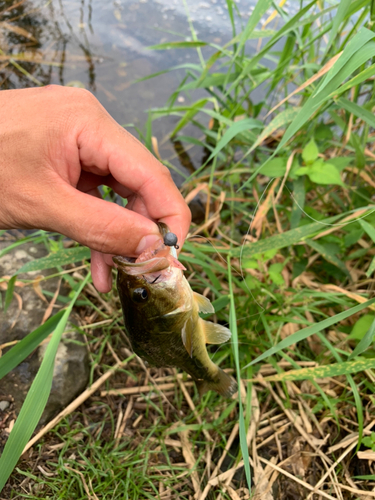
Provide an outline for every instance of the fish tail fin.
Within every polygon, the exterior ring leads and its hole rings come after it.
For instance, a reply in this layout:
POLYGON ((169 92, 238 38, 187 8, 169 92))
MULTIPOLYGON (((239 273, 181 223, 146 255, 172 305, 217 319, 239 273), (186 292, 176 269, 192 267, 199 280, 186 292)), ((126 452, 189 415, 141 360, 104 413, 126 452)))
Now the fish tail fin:
POLYGON ((216 381, 200 380, 195 380, 200 397, 202 397, 206 392, 210 390, 214 390, 222 396, 228 398, 232 396, 238 389, 237 383, 234 378, 225 373, 222 369, 218 368, 217 379, 216 381))

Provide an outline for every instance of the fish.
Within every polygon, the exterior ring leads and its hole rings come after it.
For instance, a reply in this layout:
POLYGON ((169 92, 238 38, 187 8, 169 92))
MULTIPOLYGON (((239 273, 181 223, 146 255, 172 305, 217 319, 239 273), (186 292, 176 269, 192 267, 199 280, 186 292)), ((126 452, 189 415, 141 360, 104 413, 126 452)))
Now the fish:
POLYGON ((192 377, 196 384, 200 397, 210 389, 229 399, 238 389, 237 382, 213 362, 208 355, 206 344, 220 344, 229 340, 231 336, 230 330, 224 326, 202 319, 199 314, 214 314, 214 308, 209 299, 193 291, 183 272, 186 268, 178 261, 175 249, 164 244, 164 237, 170 231, 165 224, 159 223, 161 239, 140 255, 136 260, 121 256, 114 256, 113 260, 117 268, 117 287, 124 318, 125 329, 134 352, 151 366, 162 367, 177 367, 182 369, 192 377))

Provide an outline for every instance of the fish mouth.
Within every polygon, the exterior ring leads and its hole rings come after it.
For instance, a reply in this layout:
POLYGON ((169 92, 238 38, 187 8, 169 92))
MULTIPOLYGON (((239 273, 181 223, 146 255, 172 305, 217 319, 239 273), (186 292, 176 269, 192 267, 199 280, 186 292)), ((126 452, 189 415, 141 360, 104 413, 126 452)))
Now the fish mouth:
POLYGON ((121 256, 113 256, 113 261, 118 269, 128 274, 133 276, 137 276, 159 272, 163 271, 169 268, 171 265, 170 259, 166 257, 162 256, 153 258, 146 261, 138 262, 134 259, 129 258, 121 256))
POLYGON ((156 249, 151 247, 141 254, 137 259, 120 256, 114 256, 113 261, 120 272, 121 271, 131 276, 150 275, 151 282, 155 276, 155 274, 160 272, 164 275, 169 270, 176 268, 182 271, 186 269, 172 254, 170 248, 163 244, 159 245, 156 249))
POLYGON ((175 248, 164 244, 164 236, 170 231, 167 225, 163 223, 158 223, 161 238, 139 255, 136 259, 123 256, 114 256, 113 261, 118 269, 129 275, 135 276, 146 275, 150 274, 151 282, 155 277, 155 273, 161 272, 163 275, 167 275, 169 270, 176 268, 182 270, 186 269, 178 260, 175 248))

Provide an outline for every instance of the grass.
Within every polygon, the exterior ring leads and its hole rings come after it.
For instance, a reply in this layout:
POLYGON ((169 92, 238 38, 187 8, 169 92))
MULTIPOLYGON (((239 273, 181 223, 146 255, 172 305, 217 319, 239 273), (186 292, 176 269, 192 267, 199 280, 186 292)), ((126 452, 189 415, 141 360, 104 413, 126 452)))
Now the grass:
MULTIPOLYGON (((296 498, 372 498, 374 486, 375 375, 373 273, 375 268, 374 193, 374 78, 375 36, 371 16, 374 6, 371 1, 302 2, 296 15, 288 14, 283 2, 259 1, 247 24, 240 27, 235 3, 228 0, 228 13, 234 38, 223 47, 198 39, 191 22, 192 41, 180 40, 157 47, 153 50, 196 49, 198 64, 186 66, 186 75, 165 107, 151 110, 146 131, 140 135, 145 144, 158 156, 157 141, 152 140, 154 123, 166 116, 176 116, 176 125, 167 139, 181 143, 187 156, 203 150, 202 166, 188 177, 181 189, 188 200, 199 192, 204 208, 201 222, 194 223, 181 256, 193 289, 203 292, 214 302, 217 321, 231 324, 233 342, 209 349, 215 362, 235 372, 241 381, 240 397, 229 402, 210 392, 200 400, 186 376, 169 369, 148 369, 136 357, 130 360, 116 292, 103 298, 87 285, 74 306, 80 315, 79 329, 91 352, 93 382, 117 365, 117 370, 72 411, 66 412, 52 429, 23 454, 2 493, 2 498, 236 499, 258 498, 286 500, 296 498), (256 54, 247 49, 249 39, 258 41, 256 54), (255 100, 255 90, 262 89, 264 99, 255 100), (176 105, 178 96, 185 96, 186 106, 176 105)), ((61 239, 52 243, 50 260, 32 263, 35 269, 67 265, 63 279, 76 293, 86 271, 73 267, 85 257, 85 249, 64 249, 61 239)), ((51 246, 43 232, 33 236, 51 246)), ((4 450, 3 463, 10 457, 4 450)), ((65 307, 63 296, 57 302, 65 307)))

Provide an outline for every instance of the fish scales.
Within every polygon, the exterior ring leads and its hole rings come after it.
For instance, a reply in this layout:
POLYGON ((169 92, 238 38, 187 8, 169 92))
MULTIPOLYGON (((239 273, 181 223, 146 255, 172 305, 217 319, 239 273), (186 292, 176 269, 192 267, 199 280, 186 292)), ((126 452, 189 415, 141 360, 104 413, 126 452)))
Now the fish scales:
POLYGON ((200 395, 209 390, 214 390, 225 397, 230 397, 237 389, 237 384, 233 378, 221 370, 210 358, 207 352, 206 343, 221 343, 229 339, 231 333, 227 328, 204 320, 199 316, 199 312, 215 312, 209 300, 193 291, 183 274, 182 265, 170 254, 166 257, 165 245, 161 239, 152 251, 147 250, 147 256, 152 255, 153 263, 150 270, 150 259, 144 261, 142 266, 142 257, 134 263, 123 257, 115 257, 114 260, 118 269, 117 286, 124 317, 125 329, 132 345, 134 352, 151 365, 159 367, 179 367, 186 371, 196 382, 200 395), (159 259, 162 263, 158 262, 158 254, 162 255, 159 259))

